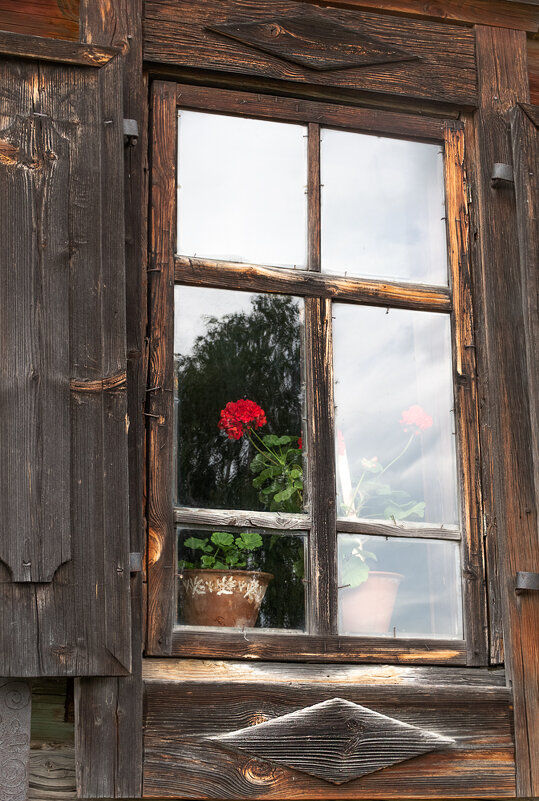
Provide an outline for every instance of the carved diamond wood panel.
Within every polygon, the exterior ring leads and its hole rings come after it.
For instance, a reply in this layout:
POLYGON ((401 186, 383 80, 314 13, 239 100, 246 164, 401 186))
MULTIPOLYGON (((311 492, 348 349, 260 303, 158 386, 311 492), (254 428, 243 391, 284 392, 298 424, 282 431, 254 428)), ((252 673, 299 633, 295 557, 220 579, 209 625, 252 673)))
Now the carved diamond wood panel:
POLYGON ((454 740, 402 722, 341 698, 335 698, 260 724, 215 737, 208 738, 235 751, 245 752, 251 756, 283 765, 338 785, 389 766, 435 750, 445 749, 453 745, 454 740))
POLYGON ((416 60, 417 56, 412 53, 389 47, 375 37, 351 29, 306 9, 302 16, 291 16, 277 17, 259 22, 233 23, 207 27, 207 29, 231 38, 256 49, 282 59, 314 70, 323 71, 403 61, 416 60))

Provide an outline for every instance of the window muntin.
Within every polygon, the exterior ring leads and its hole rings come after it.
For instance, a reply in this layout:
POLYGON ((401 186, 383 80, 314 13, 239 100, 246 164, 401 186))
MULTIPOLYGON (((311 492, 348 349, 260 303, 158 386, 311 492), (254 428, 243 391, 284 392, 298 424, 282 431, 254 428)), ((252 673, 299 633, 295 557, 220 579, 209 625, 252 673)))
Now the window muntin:
MULTIPOLYGON (((332 106, 310 102, 299 104, 276 97, 268 103, 253 95, 226 93, 183 86, 177 88, 179 103, 189 108, 202 107, 209 100, 213 110, 251 116, 287 118, 308 122, 309 173, 307 191, 309 215, 309 272, 214 261, 178 255, 174 260, 175 281, 182 284, 297 295, 305 297, 306 331, 307 450, 311 453, 304 465, 312 506, 306 514, 275 515, 267 512, 174 508, 175 523, 197 526, 210 520, 212 525, 259 526, 309 532, 307 615, 307 636, 284 638, 276 633, 216 632, 212 629, 178 629, 171 639, 171 654, 209 654, 233 657, 249 654, 256 657, 319 660, 341 659, 374 661, 392 659, 404 651, 409 664, 423 661, 448 664, 477 664, 485 650, 483 620, 482 573, 479 540, 478 485, 469 475, 477 452, 476 413, 474 387, 474 354, 471 350, 470 291, 467 268, 467 226, 462 127, 460 123, 332 106), (389 637, 338 635, 337 524, 335 510, 333 387, 330 359, 332 332, 332 301, 450 314, 454 348, 453 361, 457 426, 459 486, 463 487, 461 531, 454 526, 413 522, 391 527, 382 522, 340 520, 338 528, 341 533, 390 537, 404 536, 430 540, 460 540, 463 570, 467 578, 463 584, 465 640, 389 637), (356 126, 372 133, 410 138, 417 127, 420 140, 443 143, 445 188, 448 205, 447 223, 452 291, 441 287, 320 274, 320 233, 319 124, 308 119, 349 128, 356 126)), ((157 643, 157 653, 163 652, 159 633, 169 630, 153 617, 150 642, 157 643)), ((167 119, 171 119, 170 95, 163 97, 167 119)), ((164 594, 163 571, 153 573, 164 594)), ((173 164, 173 149, 168 145, 168 163, 173 164)))

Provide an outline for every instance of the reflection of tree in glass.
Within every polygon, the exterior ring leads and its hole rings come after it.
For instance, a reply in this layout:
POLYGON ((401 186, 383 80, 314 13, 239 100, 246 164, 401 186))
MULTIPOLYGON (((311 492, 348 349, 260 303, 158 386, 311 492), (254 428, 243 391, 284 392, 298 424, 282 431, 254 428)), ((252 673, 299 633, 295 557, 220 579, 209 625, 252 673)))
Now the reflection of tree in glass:
MULTIPOLYGON (((229 401, 244 398, 252 399, 265 410, 268 423, 265 433, 301 435, 301 339, 298 301, 294 298, 271 295, 255 295, 250 312, 233 313, 219 318, 208 316, 206 333, 196 339, 190 356, 176 355, 175 365, 178 399, 177 501, 181 505, 196 507, 262 510, 266 508, 259 499, 259 490, 253 487, 250 464, 255 452, 246 437, 241 442, 228 439, 217 427, 221 411, 229 401)), ((267 594, 261 614, 264 625, 294 627, 303 626, 303 587, 301 571, 297 568, 300 542, 292 537, 274 537, 264 550, 259 567, 275 574, 275 580, 267 594)))
POLYGON ((178 500, 181 505, 227 508, 262 509, 257 490, 252 485, 252 475, 249 468, 254 452, 246 438, 240 443, 228 440, 217 428, 221 410, 230 399, 251 398, 265 410, 268 424, 263 433, 301 435, 300 327, 298 301, 289 297, 258 295, 252 299, 252 311, 234 313, 220 318, 208 317, 206 334, 197 338, 191 354, 187 356, 177 355, 175 364, 179 404, 178 473, 178 500))

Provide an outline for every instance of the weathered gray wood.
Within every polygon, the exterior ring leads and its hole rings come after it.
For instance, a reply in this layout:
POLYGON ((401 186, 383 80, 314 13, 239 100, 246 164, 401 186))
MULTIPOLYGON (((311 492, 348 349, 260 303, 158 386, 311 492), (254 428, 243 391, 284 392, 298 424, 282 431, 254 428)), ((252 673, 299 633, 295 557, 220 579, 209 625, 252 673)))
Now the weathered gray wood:
POLYGON ((59 130, 36 89, 40 84, 38 70, 30 64, 20 63, 3 70, 2 82, 19 84, 17 101, 3 104, 0 126, 0 212, 5 228, 0 258, 0 320, 3 357, 0 362, 0 378, 2 385, 2 408, 0 416, 0 489, 4 519, 3 533, 0 542, 0 559, 10 568, 12 580, 18 582, 50 582, 59 566, 71 558, 69 491, 70 472, 69 305, 68 210, 64 200, 69 174, 69 142, 64 131, 59 130))
MULTIPOLYGON (((17 448, 11 432, 1 438, 2 458, 21 479, 27 469, 37 479, 37 507, 45 521, 55 519, 53 532, 35 518, 35 529, 44 554, 51 553, 58 564, 59 545, 69 533, 72 553, 47 584, 1 583, 3 618, 0 627, 0 676, 126 674, 130 665, 127 479, 127 432, 125 384, 107 380, 125 374, 123 215, 123 146, 120 62, 115 58, 99 70, 24 62, 3 61, 1 80, 6 88, 2 128, 11 133, 39 123, 41 134, 31 142, 34 149, 49 129, 53 138, 43 151, 45 173, 48 159, 63 177, 61 192, 52 183, 43 197, 26 194, 28 176, 2 218, 15 232, 21 248, 36 241, 36 252, 18 251, 2 274, 3 282, 16 263, 17 283, 31 287, 34 312, 31 325, 24 311, 21 333, 7 310, 11 336, 20 341, 4 368, 23 375, 29 354, 21 345, 29 340, 33 347, 34 383, 55 389, 44 393, 44 411, 34 424, 31 406, 26 402, 26 432, 37 426, 35 436, 21 434, 35 449, 17 448), (88 382, 102 382, 102 390, 87 392, 88 382), (63 278, 57 299, 51 297, 53 285, 63 278), (48 266, 39 284, 39 264, 48 266), (116 625, 119 614, 126 625, 116 625)), ((29 501, 8 493, 4 500, 4 515, 13 516, 20 500, 27 516, 29 501)), ((25 538, 18 527, 3 529, 3 538, 25 538)), ((31 162, 16 167, 19 174, 29 176, 31 162)), ((9 145, 25 146, 15 139, 9 145)))
POLYGON ((527 102, 529 89, 526 68, 526 40, 523 34, 496 28, 478 27, 476 31, 481 103, 478 119, 479 179, 479 232, 482 255, 479 279, 476 283, 476 303, 482 310, 484 330, 478 332, 480 368, 489 381, 482 386, 482 444, 492 483, 492 507, 487 508, 486 524, 497 539, 503 620, 505 656, 514 693, 515 713, 515 738, 519 797, 539 796, 539 665, 537 659, 537 633, 539 629, 539 597, 535 594, 515 595, 516 571, 539 571, 539 540, 537 536, 537 504, 534 485, 530 408, 516 218, 515 197, 512 189, 493 189, 490 178, 493 162, 511 163, 511 146, 506 114, 517 102, 527 102))
POLYGON ((428 691, 430 687, 454 688, 456 692, 473 692, 472 687, 481 687, 484 693, 490 688, 499 696, 502 687, 507 700, 511 700, 511 691, 506 686, 506 677, 503 669, 476 668, 472 670, 464 668, 427 666, 422 667, 384 664, 374 665, 349 665, 337 664, 320 666, 305 663, 275 662, 254 663, 247 661, 218 661, 191 659, 144 659, 143 664, 143 681, 181 682, 188 678, 190 682, 259 683, 269 686, 276 683, 282 683, 291 686, 298 684, 309 685, 313 687, 321 685, 345 687, 356 684, 365 687, 394 687, 395 692, 407 688, 416 692, 428 691))
POLYGON ((0 799, 7 801, 26 801, 28 789, 29 771, 30 743, 31 704, 31 691, 29 683, 24 681, 7 681, 0 679, 0 799))
POLYGON ((145 60, 289 81, 300 84, 365 90, 369 92, 451 102, 462 105, 475 105, 477 96, 473 33, 464 27, 369 13, 364 11, 310 8, 306 5, 279 0, 255 4, 246 0, 181 0, 148 0, 145 4, 145 60), (322 72, 286 62, 206 29, 230 23, 262 22, 277 15, 288 16, 293 14, 316 17, 327 27, 338 24, 379 40, 382 45, 417 55, 421 60, 322 72))
POLYGON ((340 785, 389 766, 435 750, 446 750, 455 745, 455 740, 400 721, 344 699, 335 697, 256 725, 208 738, 225 748, 287 767, 336 785, 340 785))
POLYGON ((185 507, 175 507, 174 512, 174 522, 186 524, 221 526, 250 526, 276 529, 304 531, 310 529, 311 525, 310 515, 264 512, 252 512, 236 510, 223 510, 197 509, 185 507))
POLYGON ((536 497, 539 497, 539 361, 538 357, 539 343, 539 279, 538 275, 539 243, 539 106, 519 105, 511 112, 511 127, 514 180, 517 209, 517 218, 524 327, 527 373, 530 403, 532 441, 536 497))
MULTIPOLYGON (((295 683, 292 670, 287 667, 279 679, 266 683, 262 666, 257 680, 244 683, 241 677, 251 666, 242 667, 236 681, 234 671, 219 663, 208 667, 205 679, 195 667, 193 677, 187 662, 178 666, 175 681, 146 681, 144 794, 148 796, 190 798, 259 798, 261 794, 270 799, 300 798, 398 799, 432 797, 446 798, 509 797, 514 796, 514 765, 511 732, 510 695, 505 687, 454 685, 438 686, 428 678, 426 670, 404 686, 399 672, 390 675, 391 667, 370 669, 385 671, 385 676, 352 668, 353 679, 341 686, 331 667, 329 680, 323 681, 328 668, 320 668, 317 682, 295 683), (331 699, 337 696, 406 723, 455 740, 453 748, 401 763, 329 790, 326 781, 230 751, 216 744, 214 738, 258 724, 331 699)), ((316 725, 310 728, 315 739, 318 729, 316 725)), ((300 675, 306 668, 298 666, 300 675)))

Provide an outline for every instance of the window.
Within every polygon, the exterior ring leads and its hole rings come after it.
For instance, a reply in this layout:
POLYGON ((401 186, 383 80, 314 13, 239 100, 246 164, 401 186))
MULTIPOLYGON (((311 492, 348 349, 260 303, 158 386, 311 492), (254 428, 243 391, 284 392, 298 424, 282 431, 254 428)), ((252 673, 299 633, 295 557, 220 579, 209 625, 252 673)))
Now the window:
POLYGON ((477 664, 484 653, 482 571, 478 507, 475 372, 467 266, 467 219, 462 127, 459 122, 157 82, 153 110, 151 317, 152 348, 149 422, 149 653, 321 660, 329 659, 477 664), (242 596, 245 609, 237 613, 235 594, 242 596))

